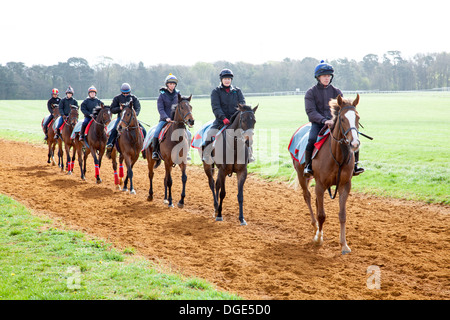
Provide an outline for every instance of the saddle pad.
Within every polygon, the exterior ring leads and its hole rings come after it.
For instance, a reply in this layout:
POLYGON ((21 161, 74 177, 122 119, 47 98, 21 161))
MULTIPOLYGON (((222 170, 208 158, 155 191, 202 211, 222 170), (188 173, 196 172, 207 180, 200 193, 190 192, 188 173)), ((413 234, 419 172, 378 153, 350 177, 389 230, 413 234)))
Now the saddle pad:
POLYGON ((153 138, 155 132, 156 126, 156 125, 152 127, 151 127, 148 132, 144 140, 142 151, 143 151, 148 148, 153 138))
POLYGON ((60 116, 55 119, 54 120, 52 125, 53 127, 54 132, 56 132, 56 128, 58 123, 59 123, 59 119, 62 117, 60 116))
POLYGON ((73 130, 71 135, 71 139, 75 139, 77 132, 78 134, 81 130, 81 128, 83 121, 84 120, 79 120, 75 126, 73 130))
MULTIPOLYGON (((304 154, 308 141, 309 135, 311 128, 311 123, 307 123, 299 128, 294 134, 291 139, 288 149, 290 153, 292 158, 302 164, 305 162, 305 158, 304 154)), ((314 157, 320 149, 328 136, 330 132, 328 128, 322 135, 320 134, 318 135, 316 143, 314 144, 315 148, 312 157, 314 157)))
MULTIPOLYGON (((201 129, 197 131, 192 139, 191 143, 191 147, 192 147, 199 150, 205 145, 209 130, 210 130, 214 122, 214 120, 212 120, 203 125, 201 129)), ((212 139, 214 140, 229 126, 223 126, 212 139)))
POLYGON ((112 120, 109 125, 108 125, 106 130, 108 131, 106 133, 109 137, 110 133, 115 126, 116 122, 117 122, 117 118, 113 120, 112 120))

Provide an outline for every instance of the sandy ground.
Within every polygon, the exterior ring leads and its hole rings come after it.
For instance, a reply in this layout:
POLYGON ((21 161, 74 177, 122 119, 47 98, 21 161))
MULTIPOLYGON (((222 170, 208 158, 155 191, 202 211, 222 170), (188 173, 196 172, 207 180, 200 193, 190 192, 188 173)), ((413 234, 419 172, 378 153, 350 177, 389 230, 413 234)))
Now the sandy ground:
MULTIPOLYGON (((215 222, 212 198, 203 169, 195 166, 188 166, 187 196, 185 209, 169 208, 163 204, 163 183, 164 167, 157 168, 155 176, 155 201, 146 201, 149 185, 146 160, 139 160, 134 169, 137 195, 129 195, 115 189, 111 161, 105 158, 101 168, 102 184, 95 184, 92 157, 88 161, 87 181, 81 181, 79 168, 76 162, 74 175, 67 175, 54 166, 47 164, 47 146, 0 140, 0 191, 31 208, 34 214, 47 216, 68 228, 80 230, 105 239, 119 247, 134 247, 138 254, 186 275, 193 275, 207 279, 221 289, 237 293, 247 299, 450 299, 450 210, 449 206, 429 205, 417 202, 393 200, 353 193, 349 198, 347 217, 347 241, 353 252, 341 256, 339 241, 338 202, 325 198, 327 217, 324 229, 324 245, 318 248, 312 241, 313 232, 308 211, 299 191, 281 182, 268 182, 249 175, 244 190, 244 214, 249 225, 240 227, 238 219, 237 188, 235 175, 227 180, 227 194, 224 204, 224 222, 215 222), (380 289, 368 289, 367 281, 376 277, 367 273, 368 269, 379 268, 380 289)), ((175 202, 179 200, 181 188, 181 175, 178 167, 173 170, 175 202)))

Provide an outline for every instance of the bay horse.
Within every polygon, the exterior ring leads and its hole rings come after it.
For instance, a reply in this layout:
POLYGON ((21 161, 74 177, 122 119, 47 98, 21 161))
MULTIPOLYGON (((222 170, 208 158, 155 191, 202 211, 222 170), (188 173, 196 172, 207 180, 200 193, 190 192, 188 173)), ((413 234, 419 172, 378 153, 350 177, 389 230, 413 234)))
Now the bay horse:
POLYGON ((231 124, 216 139, 214 151, 214 163, 209 164, 203 161, 204 170, 208 178, 210 188, 213 194, 214 204, 216 216, 216 221, 223 221, 222 212, 223 199, 226 195, 225 185, 226 175, 231 177, 232 173, 236 173, 238 182, 238 193, 237 197, 239 205, 239 220, 241 225, 248 225, 243 214, 243 189, 247 176, 247 167, 249 155, 249 148, 252 143, 254 127, 256 122, 255 113, 258 108, 258 105, 252 109, 251 106, 238 104, 237 111, 230 119, 231 124), (214 191, 214 164, 218 167, 217 179, 214 191), (225 150, 222 154, 221 150, 225 150))
MULTIPOLYGON (((85 180, 86 166, 86 160, 90 152, 94 160, 95 168, 95 175, 97 184, 102 182, 102 179, 100 177, 100 169, 102 160, 106 147, 107 137, 106 133, 106 129, 108 125, 111 121, 111 115, 110 106, 106 106, 102 103, 101 105, 94 108, 93 113, 93 119, 91 124, 89 127, 88 132, 84 137, 85 146, 84 157, 84 166, 82 172, 82 179, 85 180)), ((81 169, 81 162, 79 162, 81 169)))
POLYGON ((355 159, 354 154, 360 147, 360 142, 358 137, 359 121, 359 117, 356 107, 359 102, 359 93, 355 100, 343 99, 340 95, 335 99, 331 100, 329 103, 333 116, 334 123, 330 130, 330 135, 312 161, 312 168, 314 173, 316 201, 317 219, 314 214, 311 204, 311 194, 308 188, 312 179, 304 177, 303 172, 305 164, 301 164, 297 161, 293 160, 294 166, 301 186, 303 191, 303 197, 308 207, 311 217, 311 222, 314 228, 314 242, 319 245, 323 245, 323 227, 326 216, 324 208, 324 194, 327 189, 333 199, 339 191, 339 207, 340 237, 341 251, 343 255, 352 252, 346 241, 346 202, 350 192, 355 159), (331 194, 331 186, 336 185, 334 197, 331 194))
POLYGON ((125 104, 121 104, 122 109, 122 116, 118 124, 117 128, 119 135, 116 144, 111 153, 111 157, 114 171, 116 185, 121 185, 117 177, 117 168, 116 153, 119 152, 119 162, 121 170, 121 176, 124 176, 122 171, 124 160, 127 167, 127 174, 124 182, 122 191, 127 191, 128 179, 130 182, 130 194, 136 194, 133 184, 133 167, 138 159, 143 146, 143 138, 135 110, 134 111, 132 99, 131 101, 125 104))
MULTIPOLYGON (((195 121, 192 112, 192 107, 190 103, 192 95, 188 97, 178 94, 178 103, 173 106, 173 121, 167 125, 169 126, 164 139, 160 144, 160 150, 161 158, 164 162, 165 166, 165 171, 164 186, 165 190, 164 197, 164 202, 170 208, 174 207, 171 188, 173 183, 171 175, 172 168, 178 164, 181 170, 182 174, 181 178, 182 182, 182 187, 181 198, 177 205, 180 209, 184 207, 184 200, 186 193, 185 189, 187 180, 186 170, 187 158, 187 154, 190 147, 190 142, 187 137, 186 126, 192 127, 195 121)), ((145 151, 147 158, 149 174, 148 175, 150 182, 149 194, 147 200, 152 202, 153 198, 153 181, 154 171, 159 165, 161 161, 152 159, 152 154, 153 150, 151 144, 145 151)))
MULTIPOLYGON (((76 148, 75 141, 71 139, 72 132, 74 128, 78 122, 79 113, 78 112, 78 106, 74 105, 69 106, 71 109, 69 115, 64 122, 64 126, 61 132, 61 139, 58 139, 58 145, 62 150, 62 144, 64 141, 64 151, 65 149, 67 159, 66 164, 67 174, 71 175, 73 172, 75 156, 76 156, 76 148), (73 146, 73 154, 70 158, 70 150, 73 146)), ((80 159, 80 153, 79 156, 80 159)))
MULTIPOLYGON (((47 134, 48 138, 47 140, 48 148, 48 158, 47 163, 52 163, 53 166, 57 165, 56 164, 54 157, 55 150, 57 143, 57 139, 53 139, 56 133, 53 128, 53 125, 56 120, 60 115, 59 109, 59 105, 57 104, 52 104, 52 110, 53 120, 49 123, 48 128, 47 134)), ((60 148, 58 151, 58 166, 61 166, 62 160, 63 154, 62 156, 62 151, 60 148)))

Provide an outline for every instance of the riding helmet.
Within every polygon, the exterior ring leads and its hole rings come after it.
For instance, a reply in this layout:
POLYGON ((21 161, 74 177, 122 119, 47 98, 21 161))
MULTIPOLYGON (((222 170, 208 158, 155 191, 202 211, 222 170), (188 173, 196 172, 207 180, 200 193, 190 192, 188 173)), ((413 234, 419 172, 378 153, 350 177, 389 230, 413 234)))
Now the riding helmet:
POLYGON ((59 93, 58 89, 57 88, 53 88, 52 91, 52 95, 56 95, 54 94, 58 95, 59 93))
POLYGON ((123 93, 127 93, 131 92, 131 86, 127 83, 123 83, 121 86, 121 92, 123 93))
POLYGON ((220 80, 222 80, 224 78, 229 78, 233 79, 234 76, 232 71, 229 69, 223 69, 220 73, 220 80))
POLYGON ((165 82, 166 87, 168 83, 175 83, 176 85, 178 84, 178 80, 175 76, 170 73, 168 73, 170 74, 166 77, 165 82))
POLYGON ((328 74, 333 76, 334 72, 334 71, 333 67, 329 64, 324 62, 324 60, 320 60, 322 61, 315 67, 315 71, 314 75, 316 79, 321 75, 328 75, 328 74))
POLYGON ((91 86, 88 90, 88 94, 91 92, 95 92, 97 95, 97 89, 93 86, 91 86))
POLYGON ((69 93, 74 94, 74 91, 72 87, 70 85, 65 92, 66 94, 69 93))

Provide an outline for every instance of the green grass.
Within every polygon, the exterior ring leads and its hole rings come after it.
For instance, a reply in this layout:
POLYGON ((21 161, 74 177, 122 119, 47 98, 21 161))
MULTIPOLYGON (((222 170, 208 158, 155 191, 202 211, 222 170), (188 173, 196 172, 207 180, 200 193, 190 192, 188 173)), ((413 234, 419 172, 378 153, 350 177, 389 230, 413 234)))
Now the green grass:
POLYGON ((102 240, 90 238, 79 232, 55 228, 50 220, 34 217, 24 206, 0 194, 0 300, 56 300, 145 299, 156 300, 185 299, 189 300, 196 299, 242 299, 238 296, 216 290, 214 286, 204 280, 196 278, 187 278, 179 274, 171 273, 162 266, 158 266, 140 257, 134 256, 134 248, 126 248, 122 252, 102 240))
MULTIPOLYGON (((358 108, 364 128, 362 132, 374 137, 373 141, 361 137, 362 144, 360 158, 367 172, 352 179, 352 190, 384 196, 435 203, 450 204, 450 148, 446 141, 450 133, 450 111, 448 107, 450 92, 435 92, 421 93, 370 94, 362 94, 358 108)), ((254 106, 259 104, 255 134, 255 153, 257 161, 249 166, 249 170, 267 179, 289 180, 294 172, 290 155, 287 148, 292 135, 297 128, 308 121, 304 109, 304 95, 293 96, 247 97, 246 102, 254 106)), ((0 101, 0 108, 4 115, 0 121, 0 138, 41 143, 43 135, 40 126, 41 120, 47 111, 45 101, 0 101)), ((194 97, 192 101, 194 115, 196 122, 193 133, 205 123, 213 118, 209 98, 198 99, 194 97)), ((154 126, 159 118, 156 107, 156 101, 141 101, 142 107, 139 119, 154 126)), ((193 163, 200 164, 200 159, 196 151, 192 151, 193 163)), ((106 104, 112 102, 105 99, 106 104)))

